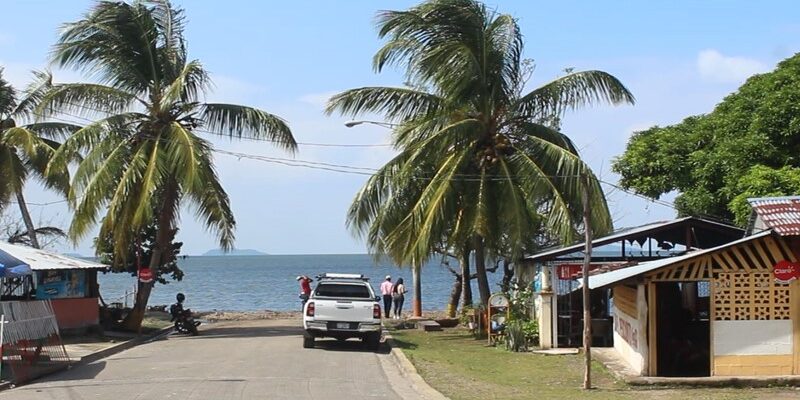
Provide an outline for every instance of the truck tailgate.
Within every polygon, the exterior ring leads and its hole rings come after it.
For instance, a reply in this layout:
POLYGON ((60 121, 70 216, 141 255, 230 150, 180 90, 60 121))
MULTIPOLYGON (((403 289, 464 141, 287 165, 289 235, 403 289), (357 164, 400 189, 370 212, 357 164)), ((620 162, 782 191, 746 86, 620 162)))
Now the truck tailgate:
POLYGON ((315 303, 315 311, 314 320, 319 321, 336 321, 359 322, 373 322, 373 301, 336 299, 326 300, 318 299, 315 303))

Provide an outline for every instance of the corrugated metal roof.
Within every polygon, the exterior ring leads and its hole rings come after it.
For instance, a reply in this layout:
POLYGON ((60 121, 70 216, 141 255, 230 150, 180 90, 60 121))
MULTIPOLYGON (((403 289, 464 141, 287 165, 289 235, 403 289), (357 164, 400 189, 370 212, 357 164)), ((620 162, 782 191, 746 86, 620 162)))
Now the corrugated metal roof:
MULTIPOLYGON (((595 238, 592 242, 594 247, 598 247, 630 238, 656 230, 668 229, 671 227, 677 227, 683 224, 689 223, 702 224, 709 226, 714 227, 718 230, 729 232, 731 236, 738 238, 744 234, 744 230, 737 227, 695 217, 683 217, 672 220, 655 222, 635 227, 620 229, 607 236, 595 238)), ((569 246, 559 247, 546 250, 536 254, 525 257, 526 261, 535 261, 548 260, 558 256, 576 252, 583 251, 584 247, 584 243, 578 243, 569 246)))
POLYGON ((87 260, 78 259, 47 251, 24 246, 16 245, 0 241, 0 250, 6 252, 29 265, 32 270, 77 269, 104 269, 109 266, 87 260))
POLYGON ((747 199, 756 214, 766 226, 772 229, 778 234, 782 236, 793 235, 800 235, 800 196, 790 196, 786 197, 754 198, 747 199))
POLYGON ((713 248, 695 251, 684 255, 646 262, 633 266, 595 275, 590 275, 588 280, 590 289, 595 289, 603 287, 635 277, 642 274, 673 265, 683 261, 707 254, 752 240, 770 235, 773 231, 767 230, 754 235, 713 248))

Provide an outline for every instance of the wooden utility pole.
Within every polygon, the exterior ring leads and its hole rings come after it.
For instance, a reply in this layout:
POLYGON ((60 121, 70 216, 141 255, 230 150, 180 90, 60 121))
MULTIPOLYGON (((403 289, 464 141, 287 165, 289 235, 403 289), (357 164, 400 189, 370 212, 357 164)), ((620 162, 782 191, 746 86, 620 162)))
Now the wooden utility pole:
POLYGON ((585 231, 585 241, 584 260, 582 268, 583 285, 582 289, 583 303, 583 348, 585 360, 585 371, 584 376, 583 389, 591 389, 591 341, 592 337, 591 328, 590 298, 589 279, 589 268, 591 259, 592 245, 592 233, 590 207, 589 198, 589 181, 588 174, 584 173, 581 176, 582 185, 583 215, 583 223, 585 231))

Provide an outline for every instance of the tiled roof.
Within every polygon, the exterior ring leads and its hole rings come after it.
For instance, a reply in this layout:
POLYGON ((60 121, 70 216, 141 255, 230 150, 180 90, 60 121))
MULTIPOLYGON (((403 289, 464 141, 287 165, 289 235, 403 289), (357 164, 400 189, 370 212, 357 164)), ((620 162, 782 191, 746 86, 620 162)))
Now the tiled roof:
POLYGON ((766 226, 781 236, 794 235, 800 235, 800 196, 792 196, 788 197, 753 198, 747 199, 756 214, 766 226))

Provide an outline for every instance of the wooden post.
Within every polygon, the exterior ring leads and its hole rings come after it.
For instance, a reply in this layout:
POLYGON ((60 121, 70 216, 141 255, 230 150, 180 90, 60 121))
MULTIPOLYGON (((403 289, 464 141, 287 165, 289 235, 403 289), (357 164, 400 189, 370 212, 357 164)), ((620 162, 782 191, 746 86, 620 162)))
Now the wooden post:
POLYGON ((590 298, 589 279, 589 268, 591 259, 592 245, 592 234, 591 219, 589 199, 589 183, 587 173, 581 174, 583 190, 582 192, 583 208, 583 221, 585 232, 585 241, 584 260, 582 268, 583 286, 582 290, 583 302, 583 318, 584 322, 583 333, 583 348, 585 360, 585 371, 584 376, 583 389, 591 389, 591 341, 592 337, 591 328, 590 298))

